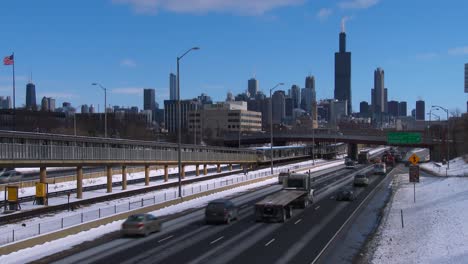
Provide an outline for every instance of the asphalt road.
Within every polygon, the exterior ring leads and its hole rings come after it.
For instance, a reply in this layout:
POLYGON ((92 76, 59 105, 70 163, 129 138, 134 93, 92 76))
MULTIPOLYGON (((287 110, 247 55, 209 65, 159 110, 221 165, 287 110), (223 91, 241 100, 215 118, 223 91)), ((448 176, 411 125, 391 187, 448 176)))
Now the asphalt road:
POLYGON ((315 203, 304 210, 294 210, 293 217, 285 223, 256 223, 254 219, 254 204, 267 195, 277 191, 281 188, 278 184, 232 199, 236 204, 240 205, 240 217, 230 225, 205 225, 203 218, 203 210, 199 210, 163 224, 163 231, 141 239, 121 238, 63 259, 55 263, 245 263, 310 263, 321 251, 331 238, 367 195, 384 177, 380 176, 370 176, 371 184, 366 188, 356 188, 357 198, 354 202, 336 202, 333 194, 340 185, 351 184, 354 175, 365 166, 359 165, 358 170, 347 170, 342 167, 334 168, 337 172, 321 171, 322 177, 313 172, 312 177, 316 177, 316 186, 319 192, 315 203))

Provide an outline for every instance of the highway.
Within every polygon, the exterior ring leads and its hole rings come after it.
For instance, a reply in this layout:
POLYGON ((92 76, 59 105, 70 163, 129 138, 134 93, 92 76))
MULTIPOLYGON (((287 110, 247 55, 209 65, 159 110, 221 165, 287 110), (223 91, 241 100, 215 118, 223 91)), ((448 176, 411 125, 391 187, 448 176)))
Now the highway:
POLYGON ((333 194, 340 185, 349 184, 357 171, 368 170, 370 166, 359 165, 357 170, 346 170, 342 166, 312 174, 318 194, 315 203, 304 210, 294 210, 293 217, 285 223, 255 223, 253 213, 255 203, 267 195, 280 190, 281 186, 275 185, 236 197, 232 199, 240 208, 240 219, 229 225, 205 225, 203 219, 204 210, 197 210, 163 224, 163 231, 145 238, 119 238, 62 259, 54 263, 235 263, 250 263, 254 261, 258 263, 311 263, 319 254, 331 238, 367 196, 385 177, 379 176, 370 176, 371 184, 366 188, 355 188, 357 199, 352 202, 339 202, 335 201, 333 194))

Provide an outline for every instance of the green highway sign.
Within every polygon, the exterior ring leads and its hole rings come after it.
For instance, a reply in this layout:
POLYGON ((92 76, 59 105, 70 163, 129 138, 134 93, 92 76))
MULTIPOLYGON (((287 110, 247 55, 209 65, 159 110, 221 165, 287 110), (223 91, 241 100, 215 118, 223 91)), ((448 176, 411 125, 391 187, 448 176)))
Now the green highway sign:
POLYGON ((388 132, 387 135, 387 143, 390 144, 414 144, 421 143, 421 135, 420 133, 412 132, 388 132))

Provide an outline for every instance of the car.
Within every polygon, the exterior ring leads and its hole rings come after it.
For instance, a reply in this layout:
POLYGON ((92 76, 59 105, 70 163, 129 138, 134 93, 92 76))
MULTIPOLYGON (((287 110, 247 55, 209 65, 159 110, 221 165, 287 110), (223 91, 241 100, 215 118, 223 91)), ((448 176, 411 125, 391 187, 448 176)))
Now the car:
POLYGON ((348 159, 349 160, 345 160, 345 164, 346 168, 350 169, 354 169, 356 166, 356 162, 354 160, 348 159))
POLYGON ((349 187, 344 187, 340 189, 339 189, 336 195, 336 200, 339 201, 353 201, 355 198, 355 194, 353 189, 349 187))
POLYGON ((23 174, 13 169, 7 168, 1 168, 0 171, 0 184, 6 184, 14 182, 20 182, 22 179, 23 181, 23 174))
POLYGON ((206 207, 205 212, 205 221, 207 224, 216 223, 220 223, 218 222, 229 224, 233 220, 238 220, 238 207, 231 201, 227 199, 218 199, 213 201, 210 201, 206 207))
POLYGON ((158 218, 151 214, 135 214, 129 216, 122 225, 121 230, 121 234, 124 236, 130 236, 134 235, 147 236, 152 233, 161 231, 161 222, 158 218))
POLYGON ((367 186, 369 184, 369 180, 367 176, 364 174, 360 174, 362 173, 355 175, 353 183, 354 186, 367 186))
POLYGON ((374 167, 373 172, 374 174, 385 175, 386 173, 386 164, 384 163, 377 163, 373 165, 375 166, 374 167))

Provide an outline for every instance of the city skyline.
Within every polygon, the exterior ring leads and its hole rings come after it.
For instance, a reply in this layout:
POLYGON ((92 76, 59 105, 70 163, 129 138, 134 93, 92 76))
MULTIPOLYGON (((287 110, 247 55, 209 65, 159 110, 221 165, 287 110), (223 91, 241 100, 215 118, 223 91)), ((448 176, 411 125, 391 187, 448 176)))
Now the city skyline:
MULTIPOLYGON (((388 85, 391 89, 388 100, 407 101, 409 110, 415 109, 415 102, 419 99, 425 100, 427 105, 445 105, 451 109, 458 108, 465 111, 466 97, 463 93, 463 68, 468 58, 468 37, 463 34, 463 7, 468 7, 466 3, 450 6, 432 0, 421 17, 412 20, 409 15, 421 6, 410 4, 408 9, 401 9, 402 3, 379 1, 365 8, 348 9, 338 7, 341 1, 323 2, 304 1, 293 5, 276 6, 255 14, 243 14, 243 9, 238 12, 210 10, 195 15, 189 11, 180 13, 163 9, 155 13, 142 14, 134 11, 133 6, 106 1, 92 5, 54 1, 54 7, 38 15, 39 4, 33 2, 25 12, 21 1, 3 4, 9 11, 1 28, 12 37, 0 47, 3 57, 15 52, 16 80, 16 106, 25 104, 25 88, 30 71, 35 74, 36 98, 53 97, 57 102, 70 101, 75 105, 87 104, 102 105, 104 95, 89 83, 98 81, 109 89, 108 100, 109 105, 142 106, 144 88, 156 89, 157 102, 161 105, 169 96, 168 74, 175 71, 175 58, 185 49, 198 45, 202 48, 181 62, 181 99, 192 99, 203 92, 212 96, 215 101, 223 101, 228 90, 235 95, 247 90, 246 80, 254 74, 259 82, 259 90, 265 92, 277 82, 284 82, 286 87, 303 82, 304 77, 310 74, 316 77, 317 99, 333 98, 333 54, 338 48, 336 39, 340 29, 340 22, 343 17, 348 17, 346 29, 348 41, 347 50, 353 51, 352 78, 353 109, 356 113, 360 101, 370 101, 369 88, 373 87, 373 71, 378 65, 386 70, 388 85), (90 13, 103 13, 105 17, 93 16, 92 21, 83 20, 78 10, 88 8, 90 13), (38 34, 50 40, 46 43, 24 42, 24 36, 39 38, 38 34), (445 18, 440 28, 434 18, 441 12, 451 12, 451 16, 445 18), (317 16, 323 8, 333 9, 331 15, 323 17, 317 16), (383 13, 387 13, 376 26, 369 24, 383 13), (401 19, 394 21, 392 15, 397 9, 401 19), (179 19, 188 26, 185 30, 182 25, 174 24, 179 19), (298 36, 302 38, 300 43, 290 42, 298 36), (60 18, 64 25, 56 25, 54 21, 60 18), (13 22, 24 16, 23 24, 13 22), (77 56, 73 50, 89 56, 77 56), (215 19, 220 22, 215 26, 210 23, 215 19), (433 38, 438 34, 443 34, 444 38, 433 38), (219 35, 228 30, 230 35, 219 35), (268 45, 255 45, 255 43, 268 43, 268 45), (254 29, 246 30, 254 24, 254 29), (437 94, 442 89, 446 92, 437 94)), ((0 96, 12 96, 11 69, 5 66, 0 68, 0 96)))

